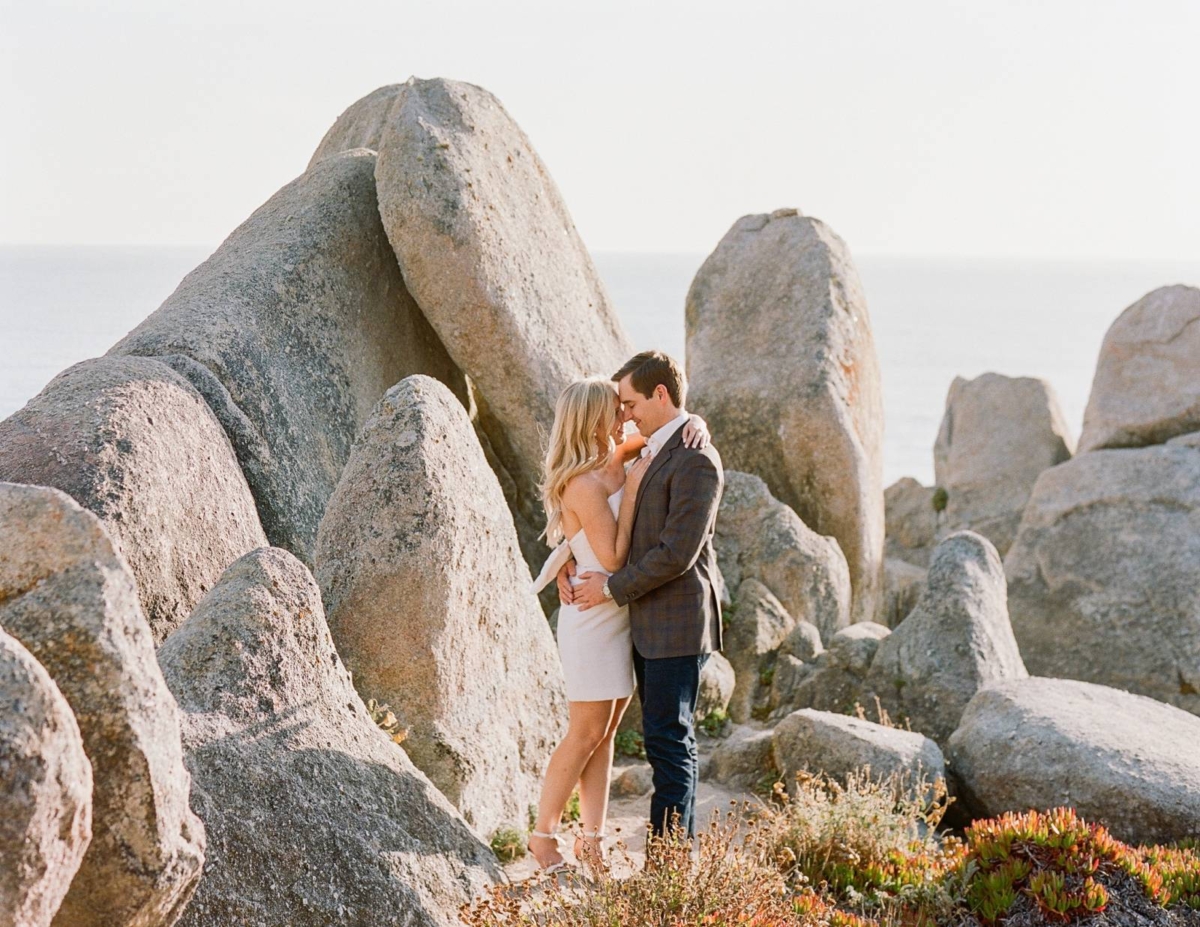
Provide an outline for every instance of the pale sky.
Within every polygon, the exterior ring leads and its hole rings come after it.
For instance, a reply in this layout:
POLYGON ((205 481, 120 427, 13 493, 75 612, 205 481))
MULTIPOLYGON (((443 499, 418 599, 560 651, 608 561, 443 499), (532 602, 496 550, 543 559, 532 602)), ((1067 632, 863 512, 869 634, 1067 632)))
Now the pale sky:
POLYGON ((319 139, 341 111, 372 89, 413 75, 467 80, 492 90, 529 135, 557 181, 585 241, 593 250, 709 252, 737 216, 791 205, 825 220, 859 253, 1194 260, 1200 253, 1200 3, 1188 0, 992 2, 907 0, 822 2, 465 2, 130 0, 73 2, 0 0, 0 114, 0 243, 196 244, 214 247, 274 191, 302 172, 319 139))

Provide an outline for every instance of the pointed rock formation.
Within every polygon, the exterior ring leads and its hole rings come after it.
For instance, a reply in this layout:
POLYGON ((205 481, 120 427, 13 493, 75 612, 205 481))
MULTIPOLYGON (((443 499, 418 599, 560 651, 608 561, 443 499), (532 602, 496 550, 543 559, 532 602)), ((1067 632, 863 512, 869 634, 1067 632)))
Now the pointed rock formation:
POLYGON ((500 875, 494 855, 370 717, 337 654, 324 619, 319 589, 304 566, 284 550, 261 548, 235 562, 185 624, 159 650, 163 670, 182 710, 185 749, 194 784, 194 805, 209 832, 209 858, 201 885, 179 924, 183 927, 276 924, 305 927, 330 924, 447 927, 458 923, 456 911, 500 875))
POLYGON ((266 538, 310 563, 317 527, 359 427, 386 388, 411 373, 427 373, 453 385, 463 403, 467 401, 466 385, 408 293, 379 220, 374 181, 375 155, 359 149, 326 159, 278 192, 230 235, 210 259, 188 275, 164 304, 108 353, 157 357, 177 367, 205 397, 228 434, 255 499, 266 538))
POLYGON ((444 386, 426 376, 407 378, 387 392, 365 424, 319 529, 315 573, 322 590, 333 638, 363 697, 387 702, 410 731, 405 747, 410 757, 482 835, 502 824, 524 824, 529 804, 537 801, 544 765, 561 732, 566 713, 561 667, 550 630, 534 596, 501 489, 483 454, 464 409, 444 386))
POLYGON ((852 621, 874 620, 881 606, 884 517, 882 474, 882 404, 878 366, 865 298, 847 247, 825 224, 788 209, 765 215, 750 215, 738 220, 698 271, 687 297, 687 359, 691 390, 690 409, 706 417, 728 468, 761 476, 774 496, 792 508, 812 531, 835 537, 846 557, 854 595, 852 621))
POLYGON ((968 528, 989 539, 1003 558, 1014 541, 1024 508, 1040 473, 1071 458, 1074 443, 1052 387, 1046 381, 1029 377, 1012 378, 989 372, 970 381, 958 377, 952 382, 934 452, 936 482, 946 493, 946 505, 942 518, 947 532, 968 528))
POLYGON ((343 112, 321 140, 308 165, 309 170, 318 162, 347 151, 360 148, 378 152, 381 138, 386 127, 389 115, 407 84, 393 84, 381 87, 357 101, 343 112))

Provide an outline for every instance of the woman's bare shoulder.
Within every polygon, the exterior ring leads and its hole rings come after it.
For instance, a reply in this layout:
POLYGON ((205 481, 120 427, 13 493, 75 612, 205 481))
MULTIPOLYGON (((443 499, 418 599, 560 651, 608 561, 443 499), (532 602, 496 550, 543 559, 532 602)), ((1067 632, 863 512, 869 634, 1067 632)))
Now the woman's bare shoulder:
POLYGON ((603 479, 598 470, 578 475, 568 481, 563 491, 563 500, 568 506, 577 507, 571 503, 577 504, 592 500, 594 497, 607 498, 608 493, 603 479))

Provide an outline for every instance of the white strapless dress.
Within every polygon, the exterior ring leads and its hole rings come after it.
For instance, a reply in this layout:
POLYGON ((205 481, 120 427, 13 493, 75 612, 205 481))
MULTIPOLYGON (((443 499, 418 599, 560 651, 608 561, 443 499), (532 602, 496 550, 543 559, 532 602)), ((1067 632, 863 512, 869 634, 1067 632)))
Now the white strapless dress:
MULTIPOLYGON (((633 694, 635 685, 632 644, 628 608, 609 601, 584 611, 573 605, 560 606, 557 628, 557 641, 566 684, 566 693, 569 701, 594 701, 625 698, 633 694)), ((581 528, 567 543, 577 564, 577 575, 589 572, 609 573, 601 565, 581 528)), ((615 518, 620 506, 623 490, 619 490, 608 499, 615 518)))

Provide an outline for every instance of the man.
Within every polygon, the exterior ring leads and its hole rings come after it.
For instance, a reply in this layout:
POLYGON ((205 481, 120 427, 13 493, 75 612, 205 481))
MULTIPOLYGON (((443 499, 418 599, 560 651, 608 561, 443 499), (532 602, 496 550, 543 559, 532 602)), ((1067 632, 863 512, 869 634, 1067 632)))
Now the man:
POLYGON ((694 720, 701 670, 710 652, 721 648, 721 624, 716 561, 712 540, 723 483, 721 460, 714 446, 694 450, 683 446, 681 430, 685 422, 686 379, 678 362, 660 351, 638 353, 611 377, 617 383, 623 421, 633 421, 648 443, 646 451, 652 458, 639 487, 628 564, 610 577, 600 573, 580 574, 581 584, 571 589, 566 568, 558 575, 561 600, 587 609, 611 599, 629 606, 637 690, 642 709, 646 753, 654 772, 650 819, 653 834, 661 836, 678 814, 678 826, 693 837, 698 765, 694 720))

